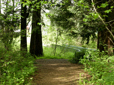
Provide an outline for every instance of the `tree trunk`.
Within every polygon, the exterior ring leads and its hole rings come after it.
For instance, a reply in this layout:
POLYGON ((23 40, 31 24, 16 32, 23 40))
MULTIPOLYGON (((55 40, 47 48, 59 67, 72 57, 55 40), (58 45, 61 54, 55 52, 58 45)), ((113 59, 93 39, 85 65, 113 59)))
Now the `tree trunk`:
MULTIPOLYGON (((33 10, 32 23, 32 33, 31 38, 30 49, 30 53, 33 55, 38 56, 42 56, 43 54, 42 41, 42 36, 41 29, 41 25, 39 24, 41 21, 41 4, 40 6, 37 10, 36 6, 34 12, 33 10)), ((37 2, 38 2, 38 1, 37 0, 37 2)), ((40 2, 40 1, 39 0, 39 2, 40 2)))
MULTIPOLYGON (((26 9, 27 9, 25 5, 24 8, 22 3, 21 5, 21 51, 27 51, 27 45, 26 32, 26 9)), ((25 0, 21 0, 23 1, 25 0)))
POLYGON ((100 52, 104 51, 103 41, 102 37, 103 37, 102 31, 99 31, 98 33, 98 37, 97 48, 98 48, 100 52))

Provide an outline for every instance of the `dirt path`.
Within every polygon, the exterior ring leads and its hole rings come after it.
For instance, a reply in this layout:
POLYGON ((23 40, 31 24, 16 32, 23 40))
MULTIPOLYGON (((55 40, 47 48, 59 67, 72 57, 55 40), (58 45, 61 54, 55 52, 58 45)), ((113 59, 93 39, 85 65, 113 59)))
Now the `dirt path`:
POLYGON ((40 60, 36 60, 37 64, 35 64, 38 68, 38 70, 33 77, 33 83, 35 83, 31 85, 78 85, 77 82, 81 77, 80 76, 80 72, 81 74, 82 72, 83 74, 82 77, 89 77, 87 74, 87 73, 83 73, 84 72, 83 70, 83 66, 82 65, 74 64, 69 63, 67 60, 63 59, 38 59, 40 60))

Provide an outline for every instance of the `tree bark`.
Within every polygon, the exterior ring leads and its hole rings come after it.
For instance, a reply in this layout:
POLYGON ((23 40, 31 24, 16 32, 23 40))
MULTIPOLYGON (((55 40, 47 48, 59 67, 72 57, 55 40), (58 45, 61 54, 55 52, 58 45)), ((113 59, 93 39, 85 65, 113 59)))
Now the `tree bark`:
MULTIPOLYGON (((21 51, 27 51, 27 45, 26 32, 26 9, 27 9, 25 5, 24 8, 22 3, 21 5, 21 51)), ((25 0, 21 0, 23 1, 25 0)))
MULTIPOLYGON (((33 10, 32 23, 32 31, 31 38, 30 49, 30 53, 33 55, 38 56, 42 56, 43 54, 42 40, 41 26, 39 23, 41 22, 41 4, 37 10, 36 6, 34 12, 33 10)), ((41 1, 36 1, 39 2, 41 1)))

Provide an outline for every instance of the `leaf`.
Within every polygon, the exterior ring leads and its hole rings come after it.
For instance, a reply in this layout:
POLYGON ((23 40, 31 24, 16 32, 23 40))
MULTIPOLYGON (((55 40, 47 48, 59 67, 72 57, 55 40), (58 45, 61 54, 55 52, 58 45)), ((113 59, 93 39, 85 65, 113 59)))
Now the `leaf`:
POLYGON ((105 8, 109 5, 107 2, 106 3, 102 3, 100 7, 105 8))
POLYGON ((97 8, 100 8, 100 6, 97 6, 97 8))
POLYGON ((94 14, 93 18, 94 17, 96 20, 98 18, 98 14, 94 14))
POLYGON ((114 72, 110 72, 106 73, 103 77, 103 78, 105 81, 106 82, 110 85, 113 85, 110 83, 113 83, 114 85, 114 80, 113 82, 114 76, 114 72))
POLYGON ((85 1, 81 0, 79 2, 79 3, 83 3, 85 1))
POLYGON ((109 17, 107 15, 103 15, 103 17, 109 17))
POLYGON ((86 22, 89 20, 85 18, 84 17, 83 21, 86 22))
POLYGON ((39 25, 41 25, 41 23, 36 23, 39 25))
POLYGON ((89 6, 84 6, 84 8, 89 8, 89 6))
POLYGON ((91 3, 91 5, 94 5, 94 3, 91 3))
POLYGON ((114 9, 114 6, 109 7, 112 9, 113 7, 114 9))
POLYGON ((60 6, 64 5, 62 4, 64 3, 60 3, 60 6))
POLYGON ((103 12, 108 13, 112 12, 110 8, 109 10, 106 10, 103 12))

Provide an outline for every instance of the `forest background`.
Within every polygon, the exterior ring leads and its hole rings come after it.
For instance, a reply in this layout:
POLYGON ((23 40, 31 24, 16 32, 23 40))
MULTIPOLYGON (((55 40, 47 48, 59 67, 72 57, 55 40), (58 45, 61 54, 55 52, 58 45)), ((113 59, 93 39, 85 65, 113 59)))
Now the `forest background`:
POLYGON ((98 83, 108 85, 114 83, 112 79, 113 79, 112 76, 114 72, 113 67, 113 57, 114 31, 114 19, 113 15, 114 9, 114 1, 112 0, 79 0, 81 1, 73 0, 32 0, 0 0, 0 44, 0 70, 1 68, 0 74, 1 84, 4 85, 8 83, 12 85, 17 83, 20 84, 24 84, 28 83, 28 79, 32 79, 27 77, 31 74, 34 73, 35 69, 33 63, 35 59, 44 58, 64 58, 68 59, 73 63, 80 63, 84 64, 86 70, 92 75, 92 80, 87 82, 90 83, 94 84, 98 83), (30 21, 32 27, 27 26, 27 25, 30 21), (27 44, 27 39, 29 39, 30 37, 30 46, 28 42, 27 44), (42 31, 47 34, 42 35, 42 31), (32 28, 31 32, 29 32, 30 28, 32 28), (16 31, 20 29, 20 33, 16 31), (47 22, 49 23, 51 24, 47 24, 47 22), (45 45, 47 46, 43 46, 43 44, 45 45), (93 63, 94 60, 94 65, 93 63))

